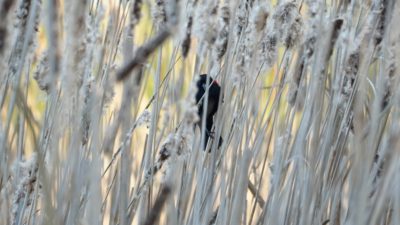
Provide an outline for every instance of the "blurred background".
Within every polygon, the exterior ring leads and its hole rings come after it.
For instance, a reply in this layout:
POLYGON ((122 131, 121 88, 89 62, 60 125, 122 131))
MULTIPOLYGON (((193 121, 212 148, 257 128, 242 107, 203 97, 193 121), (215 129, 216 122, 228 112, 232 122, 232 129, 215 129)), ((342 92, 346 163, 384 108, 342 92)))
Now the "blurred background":
POLYGON ((119 0, 0 0, 0 224, 305 224, 400 224, 399 165, 399 98, 397 70, 400 34, 395 23, 400 15, 400 4, 394 0, 284 0, 274 1, 252 0, 119 0), (207 74, 221 86, 221 95, 210 138, 206 146, 202 146, 207 132, 200 127, 196 98, 196 84, 200 74, 207 74), (219 136, 223 139, 222 146, 218 145, 219 136))

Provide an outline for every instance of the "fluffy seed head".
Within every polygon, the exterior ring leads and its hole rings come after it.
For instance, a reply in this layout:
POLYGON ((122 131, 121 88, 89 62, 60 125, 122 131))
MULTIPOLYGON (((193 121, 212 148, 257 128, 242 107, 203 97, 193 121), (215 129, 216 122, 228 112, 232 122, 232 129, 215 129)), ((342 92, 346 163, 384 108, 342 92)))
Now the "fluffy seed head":
POLYGON ((289 26, 286 32, 286 34, 284 38, 284 43, 287 48, 291 48, 295 46, 298 42, 299 44, 302 34, 302 20, 300 16, 299 16, 294 19, 294 20, 289 26))

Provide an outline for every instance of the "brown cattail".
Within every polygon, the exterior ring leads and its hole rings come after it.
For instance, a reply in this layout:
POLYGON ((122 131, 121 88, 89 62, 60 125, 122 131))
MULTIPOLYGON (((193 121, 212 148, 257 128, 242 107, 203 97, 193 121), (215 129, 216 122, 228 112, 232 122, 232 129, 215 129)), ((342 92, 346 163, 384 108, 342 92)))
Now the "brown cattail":
POLYGON ((185 59, 187 56, 190 48, 191 40, 191 33, 193 21, 193 17, 191 16, 189 16, 186 26, 186 30, 184 40, 183 38, 181 49, 182 47, 182 55, 185 59))
POLYGON ((263 30, 265 29, 270 12, 269 11, 267 5, 263 4, 259 5, 261 6, 254 7, 254 12, 251 19, 252 23, 254 23, 255 29, 255 31, 259 33, 264 31, 263 30))
POLYGON ((336 19, 333 23, 332 31, 331 35, 331 39, 328 53, 328 57, 331 56, 336 42, 339 36, 341 28, 343 24, 343 19, 336 19))

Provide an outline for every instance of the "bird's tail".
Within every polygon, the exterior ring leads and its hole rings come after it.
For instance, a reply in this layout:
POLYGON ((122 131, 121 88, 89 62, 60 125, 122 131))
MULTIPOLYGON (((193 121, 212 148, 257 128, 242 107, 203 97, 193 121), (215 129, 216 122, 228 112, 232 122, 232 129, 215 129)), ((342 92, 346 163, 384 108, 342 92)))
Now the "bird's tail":
MULTIPOLYGON (((204 150, 203 148, 204 151, 206 147, 209 140, 214 141, 215 139, 214 132, 210 132, 210 131, 206 129, 205 136, 204 150)), ((220 148, 223 143, 223 140, 221 136, 219 138, 218 145, 218 149, 220 148)))

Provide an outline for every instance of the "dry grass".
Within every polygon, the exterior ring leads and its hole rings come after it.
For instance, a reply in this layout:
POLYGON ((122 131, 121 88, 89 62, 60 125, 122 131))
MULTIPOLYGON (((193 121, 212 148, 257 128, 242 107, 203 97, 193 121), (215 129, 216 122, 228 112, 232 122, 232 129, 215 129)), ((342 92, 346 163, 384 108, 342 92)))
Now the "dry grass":
POLYGON ((400 224, 400 95, 398 69, 400 50, 400 31, 396 22, 400 20, 400 2, 395 0, 306 0, 269 2, 258 0, 215 1, 175 0, 134 1, 76 0, 71 1, 49 0, 0 0, 0 224, 120 224, 216 224, 377 225, 400 224), (200 150, 205 136, 201 129, 193 129, 198 119, 194 85, 197 75, 205 72, 219 81, 224 93, 215 119, 214 136, 225 139, 219 150, 217 141, 208 143, 209 152, 200 150))

